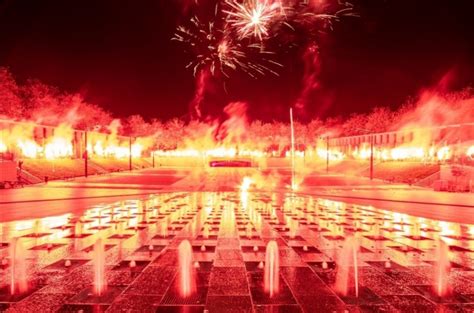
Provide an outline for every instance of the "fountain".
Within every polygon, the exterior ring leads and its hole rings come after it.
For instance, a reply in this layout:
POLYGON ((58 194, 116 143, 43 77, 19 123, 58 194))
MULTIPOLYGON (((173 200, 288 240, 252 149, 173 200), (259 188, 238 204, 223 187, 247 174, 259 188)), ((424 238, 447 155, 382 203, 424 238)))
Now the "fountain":
POLYGON ((420 224, 417 222, 415 222, 413 226, 413 239, 418 240, 421 238, 420 224))
POLYGON ((264 277, 264 288, 265 292, 269 294, 271 298, 279 292, 279 256, 278 247, 276 241, 271 240, 267 245, 266 250, 265 260, 264 277))
POLYGON ((250 239, 252 238, 253 234, 253 227, 250 223, 246 225, 246 236, 250 239))
POLYGON ((103 243, 101 237, 95 242, 94 247, 93 263, 94 267, 94 292, 98 297, 102 296, 105 290, 106 285, 105 280, 105 252, 103 243))
POLYGON ((193 270, 192 251, 192 246, 188 240, 183 240, 179 245, 178 249, 179 257, 178 255, 179 263, 179 289, 180 295, 184 298, 188 297, 194 293, 196 288, 193 270))
POLYGON ((40 220, 36 220, 34 223, 33 232, 33 237, 40 237, 40 230, 41 226, 40 224, 40 220))
POLYGON ((98 222, 97 229, 100 230, 102 229, 102 210, 99 210, 98 213, 97 224, 98 222))
POLYGON ((290 219, 288 220, 289 232, 289 237, 290 239, 294 239, 296 238, 296 234, 298 227, 298 223, 293 220, 294 219, 290 219))
POLYGON ((203 238, 207 239, 209 238, 210 228, 208 224, 206 224, 208 223, 204 224, 203 229, 203 238))
POLYGON ((335 288, 336 292, 346 297, 349 293, 350 287, 349 279, 350 281, 350 267, 353 266, 354 271, 353 275, 354 283, 354 289, 355 297, 358 298, 359 297, 358 274, 358 261, 357 256, 359 248, 359 244, 357 239, 353 236, 347 238, 344 242, 342 249, 338 258, 337 267, 337 272, 336 277, 335 288))
POLYGON ((115 209, 113 206, 110 210, 110 222, 108 223, 113 224, 115 223, 115 209))
POLYGON ((116 228, 117 226, 117 235, 119 238, 123 238, 124 236, 124 222, 118 222, 116 228))
POLYGON ((166 219, 161 223, 160 232, 161 237, 166 238, 168 235, 168 220, 166 219))
POLYGON ((142 224, 147 224, 148 222, 148 218, 147 214, 148 210, 146 205, 146 201, 144 206, 142 206, 142 224))
POLYGON ((79 219, 75 224, 74 231, 74 237, 79 238, 81 237, 82 233, 82 223, 79 219))
POLYGON ((435 288, 435 292, 438 297, 444 297, 450 294, 448 283, 448 279, 451 265, 449 258, 449 248, 447 244, 440 239, 436 248, 435 255, 436 261, 434 275, 435 288))
POLYGON ((26 272, 25 255, 26 253, 24 248, 19 239, 20 238, 13 238, 11 243, 10 254, 11 265, 10 290, 11 295, 14 295, 18 293, 22 293, 26 292, 28 288, 26 272))

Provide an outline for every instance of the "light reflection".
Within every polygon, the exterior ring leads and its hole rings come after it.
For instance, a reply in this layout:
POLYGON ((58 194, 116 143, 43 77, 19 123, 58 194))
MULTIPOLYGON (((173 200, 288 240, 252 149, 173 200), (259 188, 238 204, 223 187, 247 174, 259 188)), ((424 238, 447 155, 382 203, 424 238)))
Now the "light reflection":
MULTIPOLYGON (((355 238, 363 240, 363 235, 386 236, 402 245, 408 241, 402 236, 420 236, 443 240, 449 245, 459 244, 459 236, 474 236, 474 225, 464 225, 416 217, 401 213, 377 209, 371 206, 351 205, 344 202, 317 198, 294 194, 279 195, 249 191, 252 181, 249 179, 243 182, 239 192, 208 192, 188 194, 179 193, 161 194, 143 201, 131 200, 94 206, 79 216, 68 214, 46 217, 42 219, 8 222, 9 230, 18 235, 24 235, 25 230, 52 233, 38 240, 25 241, 25 248, 30 249, 34 244, 55 242, 70 233, 82 234, 83 229, 106 224, 113 220, 121 222, 107 232, 118 234, 137 234, 133 231, 127 232, 126 228, 133 228, 141 225, 139 221, 146 222, 153 220, 153 233, 165 237, 170 234, 177 235, 181 231, 179 226, 189 220, 192 227, 182 227, 183 232, 189 231, 196 236, 203 234, 203 229, 207 229, 206 236, 218 234, 214 229, 218 228, 221 236, 233 236, 237 231, 236 213, 249 219, 239 234, 247 236, 260 235, 266 231, 268 223, 284 224, 286 229, 280 233, 291 240, 299 236, 305 236, 305 222, 315 222, 313 229, 324 227, 330 230, 323 235, 311 233, 310 240, 324 240, 325 235, 336 235, 348 237, 348 228, 358 229, 363 228, 366 232, 358 231, 352 232, 355 238), (81 229, 71 229, 70 232, 55 229, 66 225, 77 226, 81 229), (221 222, 220 228, 205 224, 212 218, 221 222), (393 233, 383 230, 400 229, 403 233, 393 233), (153 209, 153 214, 147 213, 146 209, 153 209), (161 209, 155 211, 158 204, 161 209), (118 214, 112 219, 113 213, 118 214), (91 221, 86 223, 77 221, 91 221), (163 218, 154 220, 159 216, 163 218)), ((104 234, 104 230, 95 230, 94 235, 104 234)), ((333 241, 331 246, 338 250, 338 243, 333 241)), ((428 244, 426 250, 433 249, 428 244)), ((421 243, 419 247, 426 248, 421 243)), ((12 238, 10 233, 7 237, 12 238)))

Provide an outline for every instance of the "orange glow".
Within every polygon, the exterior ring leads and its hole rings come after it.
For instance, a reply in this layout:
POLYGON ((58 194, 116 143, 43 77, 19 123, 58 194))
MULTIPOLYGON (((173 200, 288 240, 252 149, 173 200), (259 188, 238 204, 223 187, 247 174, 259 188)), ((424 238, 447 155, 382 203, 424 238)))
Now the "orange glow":
POLYGON ((31 158, 37 158, 40 153, 43 149, 37 145, 34 141, 26 139, 27 140, 19 140, 17 144, 19 149, 21 149, 22 154, 24 157, 31 158))
MULTIPOLYGON (((124 143, 120 145, 113 143, 106 146, 99 140, 93 145, 89 144, 87 149, 90 154, 102 157, 113 157, 118 159, 125 158, 129 157, 130 153, 130 148, 128 143, 124 143)), ((143 148, 141 144, 135 143, 131 145, 131 151, 132 157, 141 157, 143 148)))
MULTIPOLYGON (((417 160, 420 161, 445 161, 452 158, 452 149, 448 146, 437 147, 433 146, 429 148, 418 146, 401 146, 389 149, 373 147, 374 159, 378 160, 389 161, 417 160)), ((357 148, 353 151, 352 155, 355 159, 366 160, 370 158, 371 154, 371 149, 363 145, 361 148, 357 148)))
POLYGON ((451 151, 449 147, 445 146, 443 147, 437 151, 436 155, 438 160, 446 160, 450 158, 451 156, 451 151))
POLYGON ((8 149, 5 143, 0 139, 0 153, 5 152, 8 150, 8 149))
POLYGON ((467 157, 471 159, 472 160, 474 160, 474 145, 473 145, 468 148, 466 153, 467 157))
POLYGON ((71 142, 69 142, 64 138, 54 138, 51 142, 46 145, 44 151, 44 155, 47 159, 51 159, 69 157, 73 155, 73 148, 71 142))
POLYGON ((318 148, 316 151, 317 154, 320 159, 324 159, 329 158, 329 160, 336 161, 340 161, 344 159, 345 157, 345 155, 343 153, 336 150, 332 150, 330 149, 329 151, 325 149, 318 148))
MULTIPOLYGON (((42 158, 50 160, 64 158, 81 157, 80 152, 84 143, 84 135, 80 132, 78 137, 74 135, 75 130, 68 124, 61 124, 56 127, 49 127, 39 126, 31 122, 19 123, 13 122, 6 127, 0 130, 0 153, 11 152, 24 158, 37 159, 42 158)), ((143 137, 134 139, 130 150, 130 138, 118 137, 116 127, 111 130, 111 134, 92 132, 88 132, 88 141, 87 150, 90 156, 110 157, 119 158, 128 158, 131 150, 132 157, 142 157, 144 150, 148 149, 153 143, 152 137, 143 137)))
POLYGON ((42 158, 51 159, 69 157, 73 157, 73 147, 72 143, 73 135, 73 130, 68 124, 62 124, 55 128, 53 133, 46 138, 42 138, 42 143, 40 144, 34 137, 34 131, 35 125, 32 123, 26 123, 22 124, 17 124, 9 129, 3 129, 1 132, 3 140, 0 143, 0 152, 12 151, 18 151, 21 156, 27 158, 42 158))
POLYGON ((202 150, 193 148, 170 150, 158 150, 154 151, 155 156, 164 157, 230 157, 228 158, 237 157, 264 157, 268 155, 267 153, 262 151, 246 149, 238 150, 235 148, 217 147, 215 148, 204 149, 202 150))
POLYGON ((253 182, 252 178, 248 177, 244 177, 240 188, 242 192, 243 191, 248 191, 248 190, 253 182))

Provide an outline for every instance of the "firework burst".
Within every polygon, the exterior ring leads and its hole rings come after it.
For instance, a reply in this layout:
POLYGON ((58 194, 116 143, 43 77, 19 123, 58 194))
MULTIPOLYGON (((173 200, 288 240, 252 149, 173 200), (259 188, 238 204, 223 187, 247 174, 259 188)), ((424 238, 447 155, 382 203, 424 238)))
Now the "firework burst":
MULTIPOLYGON (((276 54, 268 48, 284 29, 291 29, 294 34, 301 34, 303 41, 325 28, 332 28, 332 22, 342 16, 351 14, 353 8, 347 3, 342 4, 342 9, 333 14, 327 14, 324 6, 319 6, 317 12, 307 1, 285 0, 225 0, 220 4, 216 5, 213 19, 209 22, 202 22, 195 15, 186 26, 179 26, 172 39, 183 43, 194 58, 186 67, 192 68, 195 76, 202 69, 208 70, 213 75, 220 73, 225 77, 229 77, 229 72, 240 70, 253 77, 270 73, 278 75, 276 69, 283 66, 274 60, 276 54)), ((289 42, 286 47, 297 46, 297 43, 289 42)))
POLYGON ((207 67, 214 76, 217 69, 227 77, 226 70, 230 69, 235 70, 245 56, 238 46, 231 40, 224 35, 224 32, 216 28, 215 22, 203 23, 195 16, 191 20, 190 27, 179 26, 172 40, 181 42, 187 45, 189 51, 195 55, 195 59, 186 65, 187 68, 193 68, 194 76, 202 68, 207 67))
POLYGON ((261 47, 253 45, 243 45, 241 41, 236 38, 226 25, 217 27, 215 21, 206 24, 201 22, 197 17, 193 17, 189 27, 179 26, 172 40, 182 42, 195 57, 186 67, 192 68, 195 76, 202 69, 208 69, 214 75, 220 72, 224 77, 229 77, 228 71, 241 70, 252 77, 269 73, 278 74, 270 67, 282 65, 270 59, 273 53, 266 51, 261 47))
POLYGON ((283 15, 284 11, 282 4, 276 0, 275 2, 264 0, 245 0, 242 3, 237 0, 227 0, 226 3, 230 10, 223 10, 228 15, 227 20, 228 23, 237 30, 237 32, 241 39, 253 37, 262 40, 269 35, 269 29, 272 22, 277 18, 283 15))

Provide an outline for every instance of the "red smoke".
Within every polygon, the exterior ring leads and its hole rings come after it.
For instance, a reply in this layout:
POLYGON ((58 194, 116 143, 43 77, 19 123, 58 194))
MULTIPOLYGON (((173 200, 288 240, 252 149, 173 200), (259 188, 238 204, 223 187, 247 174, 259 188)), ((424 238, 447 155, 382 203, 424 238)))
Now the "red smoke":
POLYGON ((196 85, 194 97, 190 104, 190 117, 192 121, 196 119, 201 120, 203 116, 202 111, 202 106, 205 95, 209 77, 210 73, 207 69, 202 69, 198 74, 196 78, 196 85))
POLYGON ((467 123, 474 123, 474 95, 473 90, 469 88, 456 92, 448 92, 449 85, 454 77, 453 71, 444 75, 436 86, 422 90, 416 101, 410 105, 404 112, 400 113, 392 129, 424 128, 467 123))
POLYGON ((220 124, 216 130, 215 137, 217 142, 221 142, 225 139, 227 142, 236 143, 242 142, 245 138, 245 134, 248 128, 249 123, 247 116, 247 104, 243 102, 231 102, 224 108, 224 112, 227 116, 225 121, 220 124))
POLYGON ((319 86, 318 78, 320 73, 320 66, 319 53, 317 45, 313 43, 307 47, 305 52, 303 56, 304 64, 304 74, 302 83, 303 85, 302 89, 297 100, 296 99, 295 107, 298 111, 303 112, 308 104, 308 102, 313 91, 317 89, 319 86))

